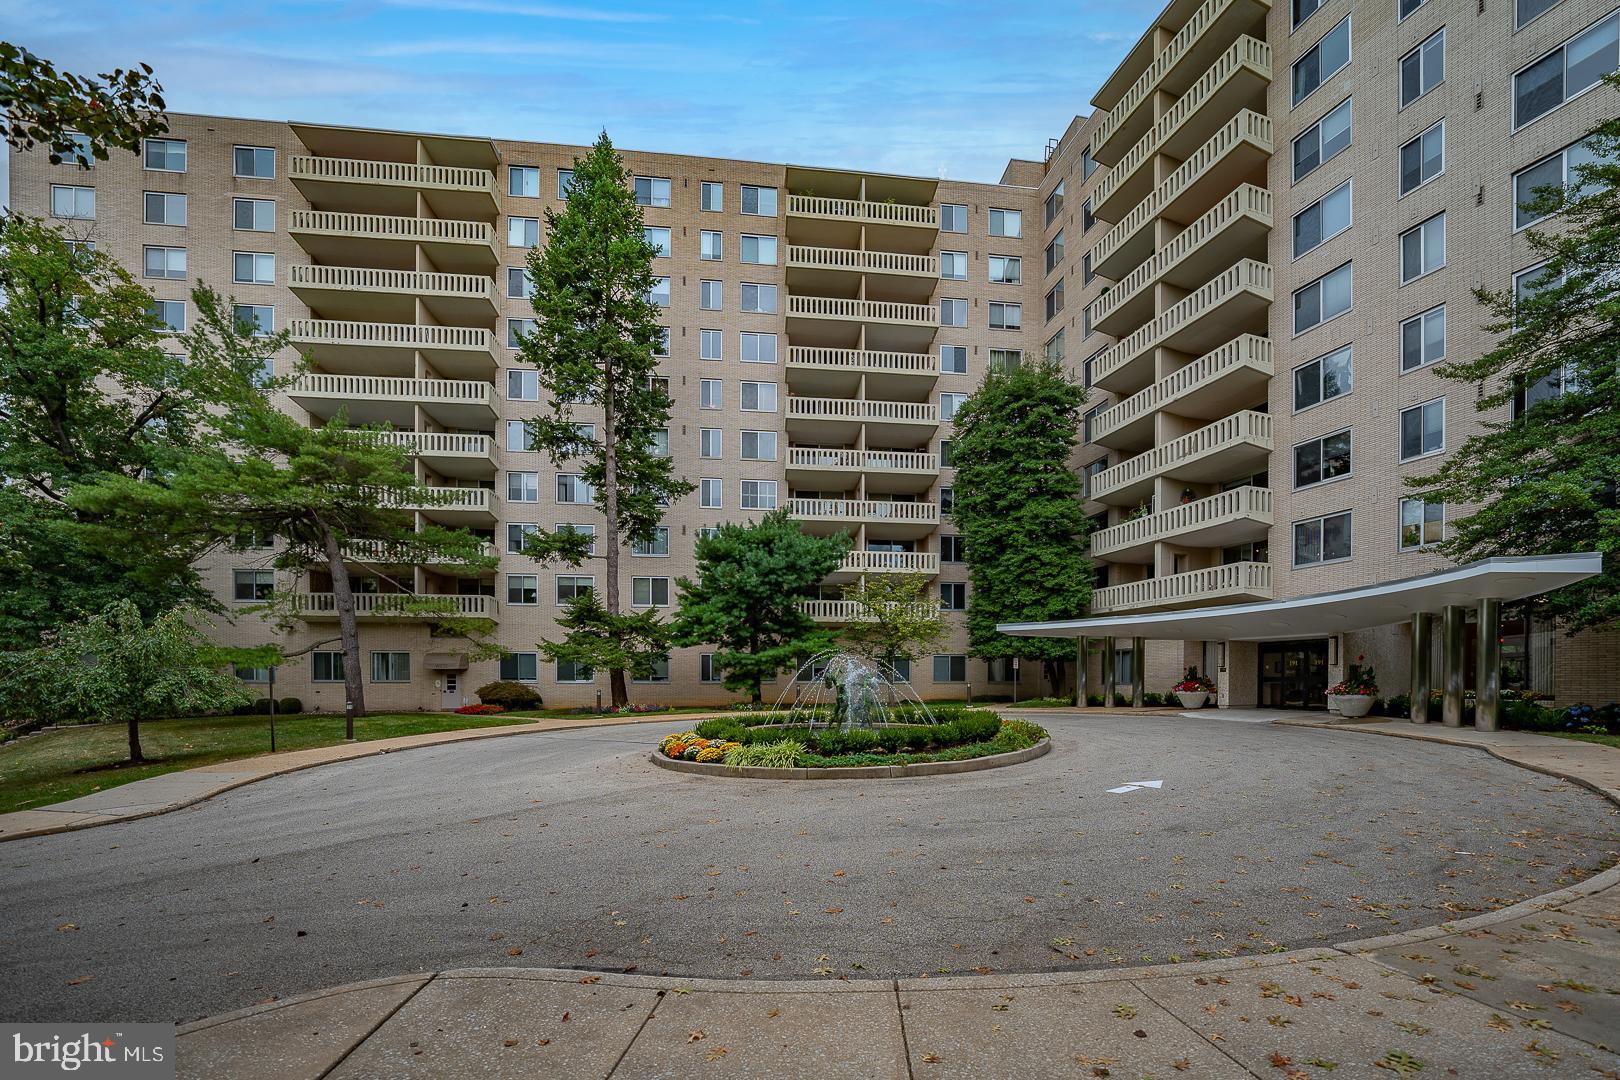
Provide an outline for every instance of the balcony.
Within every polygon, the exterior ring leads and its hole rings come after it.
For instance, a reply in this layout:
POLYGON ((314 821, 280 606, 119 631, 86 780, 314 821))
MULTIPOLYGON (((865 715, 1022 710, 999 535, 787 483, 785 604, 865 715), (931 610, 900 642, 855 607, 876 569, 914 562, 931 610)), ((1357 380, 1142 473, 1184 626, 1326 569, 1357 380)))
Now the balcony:
POLYGON ((915 303, 927 303, 939 281, 937 256, 855 248, 794 245, 788 247, 786 280, 790 291, 797 293, 835 295, 854 289, 855 275, 863 275, 878 283, 886 298, 915 303))
POLYGON ((380 499, 381 504, 419 513, 436 522, 450 527, 490 529, 497 525, 498 501, 494 490, 482 487, 451 487, 429 486, 427 498, 400 501, 387 497, 380 499))
POLYGON ((404 162, 301 155, 292 155, 288 162, 288 177, 312 206, 322 209, 408 215, 417 213, 417 196, 421 196, 436 217, 469 220, 493 220, 499 211, 494 172, 488 169, 417 164, 404 162))
POLYGON ((1093 442, 1115 449, 1130 449, 1150 445, 1154 437, 1154 414, 1162 409, 1184 416, 1213 421, 1265 399, 1269 380, 1274 375, 1273 344, 1269 339, 1247 334, 1228 342, 1101 413, 1093 421, 1093 442))
POLYGON ((1244 183, 1177 235, 1158 252, 1094 301, 1091 308, 1091 326, 1109 336, 1124 337, 1154 314, 1155 285, 1162 282, 1183 291, 1195 288, 1238 258, 1264 257, 1272 221, 1272 194, 1256 186, 1244 183))
POLYGON ((939 573, 939 555, 933 552, 853 550, 846 555, 829 580, 845 580, 868 574, 909 573, 933 576, 939 573))
POLYGON ((1151 127, 1098 184, 1093 197, 1093 214, 1100 220, 1116 222, 1138 204, 1153 187, 1154 171, 1151 167, 1157 147, 1157 134, 1151 127))
POLYGON ((1152 561, 1155 543, 1169 540, 1181 546, 1216 548, 1264 539, 1272 525, 1272 502, 1270 489, 1245 485, 1213 496, 1133 519, 1093 533, 1090 538, 1092 556, 1119 563, 1147 563, 1152 561))
POLYGON ((1207 140, 1212 131, 1241 109, 1263 109, 1272 71, 1272 50, 1267 43, 1243 35, 1160 117, 1155 126, 1160 152, 1184 160, 1207 140))
POLYGON ((866 392, 879 398, 898 400, 921 400, 930 396, 940 374, 938 354, 932 353, 865 350, 795 345, 790 347, 785 367, 785 379, 794 392, 815 396, 856 396, 865 380, 866 392))
POLYGON ((850 248, 860 247, 864 235, 867 246, 889 251, 925 253, 931 250, 938 231, 939 215, 937 206, 902 202, 888 202, 791 194, 787 198, 787 232, 790 243, 850 248))
POLYGON ((380 442, 403 447, 439 475, 452 478, 489 479, 495 476, 494 441, 486 435, 412 431, 377 432, 375 438, 380 442))
MULTIPOLYGON (((871 617, 865 606, 854 600, 809 599, 799 601, 798 607, 817 622, 832 623, 845 623, 870 619, 871 617)), ((922 605, 914 605, 920 615, 930 609, 922 605)))
MULTIPOLYGON (((442 557, 434 554, 425 554, 408 546, 375 540, 355 540, 343 546, 342 554, 345 561, 397 566, 421 564, 449 570, 462 569, 465 565, 446 562, 442 557)), ((487 557, 497 557, 499 553, 493 543, 480 544, 480 553, 487 557)), ((316 561, 324 565, 324 557, 316 561)))
POLYGON ((1272 299, 1272 270, 1267 264, 1246 258, 1229 268, 1106 351, 1093 366, 1094 383, 1118 396, 1137 392, 1153 380, 1154 349, 1164 347, 1198 356, 1242 332, 1265 329, 1267 311, 1272 299))
POLYGON ((1092 249, 1094 271, 1117 282, 1152 254, 1153 231, 1146 226, 1161 215, 1175 221, 1188 221, 1216 203, 1242 181, 1265 182, 1265 167, 1272 151, 1272 121, 1258 112, 1244 110, 1230 120, 1113 227, 1092 249))
POLYGON ((299 264, 288 267, 287 286, 315 312, 330 319, 403 323, 416 321, 416 305, 419 300, 439 323, 490 327, 497 313, 493 279, 486 275, 441 273, 345 266, 299 264))
POLYGON ((877 493, 925 493, 938 479, 938 457, 935 453, 882 450, 863 450, 790 446, 787 453, 786 468, 788 480, 793 486, 808 490, 845 490, 853 486, 864 474, 867 491, 877 493))
POLYGON ((1091 499, 1114 505, 1137 505, 1152 498, 1155 479, 1162 476, 1175 481, 1212 483, 1249 475, 1264 469, 1272 449, 1272 418, 1267 414, 1244 410, 1162 444, 1092 477, 1091 499))
POLYGON ((820 444, 849 445, 860 441, 861 427, 866 427, 866 443, 886 446, 916 446, 928 444, 938 426, 938 407, 930 402, 903 402, 850 398, 830 398, 789 395, 786 404, 787 433, 795 441, 820 444))
MULTIPOLYGON (((494 618, 499 614, 496 598, 482 595, 451 595, 395 593, 355 593, 353 597, 356 617, 363 620, 407 621, 473 617, 494 618), (406 610, 417 605, 425 610, 406 610)), ((299 617, 312 621, 335 621, 338 617, 335 593, 298 593, 293 596, 294 607, 299 617)))
POLYGON ((1093 593, 1090 611, 1093 615, 1123 612, 1203 606, 1211 604, 1269 600, 1273 598, 1271 567, 1266 563, 1238 562, 1164 577, 1147 579, 1104 588, 1093 593))
POLYGON ((288 232, 317 263, 339 263, 410 268, 416 264, 415 249, 419 246, 437 269, 447 272, 492 274, 500 261, 493 224, 481 221, 294 209, 289 215, 288 232))
POLYGON ((849 531, 865 525, 869 537, 875 539, 917 539, 931 532, 939 525, 939 504, 932 502, 916 502, 807 498, 789 498, 785 504, 789 516, 803 524, 808 532, 824 535, 849 531))
POLYGON ((489 382, 434 379, 419 379, 310 373, 300 377, 286 392, 298 406, 326 421, 343 408, 351 425, 387 424, 406 430, 415 428, 415 409, 418 405, 441 427, 480 430, 495 427, 496 403, 493 385, 489 382))
POLYGON ((830 296, 789 293, 787 312, 787 332, 802 344, 831 345, 852 343, 858 331, 864 331, 867 343, 880 351, 926 352, 939 326, 938 307, 932 304, 884 300, 867 300, 830 296))
POLYGON ((365 322, 312 319, 293 319, 290 325, 292 342, 301 352, 310 354, 323 369, 338 373, 405 377, 415 374, 415 353, 419 353, 441 376, 489 382, 497 373, 492 331, 483 328, 406 323, 365 322))

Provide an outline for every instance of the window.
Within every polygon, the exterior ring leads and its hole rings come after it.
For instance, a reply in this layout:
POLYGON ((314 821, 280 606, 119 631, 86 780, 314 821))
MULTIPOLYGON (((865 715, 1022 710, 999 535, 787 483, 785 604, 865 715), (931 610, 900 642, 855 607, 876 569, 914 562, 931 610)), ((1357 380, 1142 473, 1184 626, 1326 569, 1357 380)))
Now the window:
POLYGON ((940 228, 941 232, 964 233, 968 231, 967 218, 967 206, 962 204, 940 204, 940 228))
POLYGON ((1294 410, 1298 411, 1350 393, 1352 388, 1352 347, 1347 345, 1294 369, 1294 410))
POLYGON ((1094 429, 1097 418, 1108 406, 1100 404, 1086 411, 1082 419, 1082 442, 1089 443, 1094 442, 1094 429))
POLYGON ((941 251, 939 256, 940 264, 940 278, 951 280, 966 280, 968 276, 967 259, 967 253, 956 251, 941 251))
POLYGON ((954 486, 941 486, 938 490, 939 505, 941 512, 948 515, 954 508, 954 486))
POLYGON ((532 471, 509 471, 507 475, 508 479, 508 488, 507 497, 509 501, 534 503, 539 501, 539 473, 532 471))
POLYGON ((775 413, 777 405, 777 385, 773 382, 758 382, 744 381, 741 385, 741 410, 746 411, 775 413))
POLYGON ((704 230, 700 232, 700 259, 706 261, 721 261, 723 257, 723 233, 718 231, 704 230))
POLYGON ((507 371, 507 396, 509 400, 525 400, 534 401, 539 400, 538 371, 533 369, 520 369, 514 368, 507 371))
POLYGON ((1097 476, 1108 468, 1109 464, 1107 457, 1088 463, 1085 469, 1083 488, 1084 495, 1088 498, 1092 497, 1097 476))
POLYGON ((72 147, 64 153, 61 159, 61 164, 74 165, 86 169, 95 168, 96 162, 89 137, 83 133, 73 132, 63 132, 72 147))
POLYGON ((746 264, 775 265, 777 261, 777 238, 772 236, 749 234, 742 234, 740 241, 740 261, 746 264))
POLYGON ((1412 550, 1440 542, 1443 538, 1444 524, 1444 503, 1427 501, 1420 498, 1402 498, 1399 503, 1399 546, 1401 550, 1412 550))
POLYGON ((775 461, 777 456, 777 433, 769 431, 760 431, 746 430, 741 433, 741 457, 745 460, 775 461))
POLYGON ((51 185, 51 213, 53 217, 65 219, 94 219, 96 210, 95 197, 96 193, 94 187, 63 185, 51 185))
POLYGON ((1294 216, 1294 257, 1297 259, 1351 226, 1352 204, 1351 180, 1345 182, 1294 216))
POLYGON ((667 179, 636 176, 633 183, 636 204, 644 206, 667 207, 671 206, 671 181, 667 179))
POLYGON ((1063 262, 1065 255, 1065 232, 1061 228, 1045 248, 1045 272, 1049 274, 1063 262))
POLYGON ((960 582, 942 582, 940 586, 941 609, 948 611, 960 611, 966 609, 966 583, 960 582))
POLYGON ((268 305, 244 305, 238 304, 233 307, 233 318, 237 324, 247 327, 253 336, 262 337, 271 335, 274 331, 274 308, 268 305))
POLYGON ((743 184, 741 188, 741 211, 744 215, 777 217, 777 189, 773 187, 762 187, 743 184))
MULTIPOLYGON (((233 200, 233 228, 241 231, 274 232, 276 227, 276 205, 274 200, 238 198, 233 200)), ((170 195, 163 198, 182 200, 179 214, 180 220, 162 222, 169 224, 185 224, 184 196, 174 196, 170 195)))
POLYGON ((1556 108, 1599 81, 1602 76, 1620 67, 1620 13, 1615 13, 1573 38, 1565 44, 1514 75, 1514 127, 1523 126, 1556 108))
POLYGON ((939 539, 940 549, 940 561, 946 563, 960 563, 964 561, 964 551, 962 537, 958 535, 941 535, 939 539))
POLYGON ((233 282, 264 285, 273 285, 275 281, 275 257, 273 253, 233 251, 233 282))
POLYGON ((723 310, 723 282, 717 280, 705 279, 700 281, 700 310, 723 310))
POLYGON ((666 276, 653 278, 653 284, 648 293, 648 301, 656 306, 666 308, 670 306, 670 278, 666 276))
POLYGON ((997 256, 993 255, 988 258, 989 281, 993 283, 1008 284, 1020 284, 1022 280, 1021 271, 1021 257, 997 256))
POLYGON ((1296 183, 1349 146, 1351 141, 1352 115, 1351 99, 1347 98, 1293 140, 1293 179, 1296 183))
POLYGON ((538 198, 540 185, 539 168, 530 166, 510 166, 508 171, 509 179, 508 192, 510 196, 538 198))
POLYGON ((1092 158, 1091 152, 1088 145, 1082 149, 1082 180, 1089 179, 1098 167, 1098 163, 1092 158))
POLYGON ((1445 216, 1443 211, 1400 235, 1401 285, 1443 267, 1446 258, 1445 216))
POLYGON ((1398 0, 1398 15, 1400 20, 1403 20, 1421 7, 1427 0, 1398 0))
MULTIPOLYGON (((667 429, 659 429, 650 433, 648 451, 651 456, 662 458, 670 457, 669 433, 667 429)), ((590 429, 591 437, 594 441, 594 425, 579 425, 590 429)))
POLYGON ((940 347, 940 363, 942 372, 948 374, 967 374, 967 359, 968 351, 966 346, 956 345, 945 345, 940 347))
POLYGON ((274 177, 275 169, 275 152, 274 148, 237 145, 233 150, 233 175, 238 178, 252 178, 269 179, 274 177))
POLYGON ((668 526, 655 526, 651 538, 647 540, 632 540, 631 551, 632 556, 653 557, 661 557, 670 555, 669 539, 670 535, 668 526))
POLYGON ((339 651, 317 651, 312 654, 312 679, 316 682, 343 682, 345 677, 343 659, 343 653, 339 651))
POLYGON ((940 467, 946 468, 950 468, 954 467, 954 462, 953 441, 948 439, 944 439, 940 441, 938 453, 940 467))
POLYGON ((1412 317, 1400 323, 1401 367, 1402 372, 1413 370, 1444 359, 1446 348, 1446 330, 1445 307, 1443 304, 1421 314, 1412 317))
POLYGON ((371 652, 371 682, 376 683, 392 682, 401 683, 410 682, 410 652, 371 652))
MULTIPOLYGON (((186 226, 188 217, 188 203, 187 196, 183 194, 152 192, 144 192, 144 207, 143 221, 147 224, 159 225, 186 226)), ((235 200, 239 203, 251 203, 255 200, 235 200)))
POLYGON ((709 683, 717 683, 721 681, 722 673, 715 663, 715 653, 701 653, 699 657, 700 665, 700 682, 709 683))
POLYGON ((532 293, 532 283, 527 269, 519 267, 508 267, 507 272, 507 283, 506 294, 508 298, 523 299, 529 299, 532 293))
POLYGON ((702 379, 700 385, 700 407, 707 409, 719 409, 723 407, 723 398, 722 381, 718 379, 702 379))
POLYGON ((966 682, 967 657, 963 654, 941 654, 933 656, 933 679, 934 683, 966 682))
POLYGON ((941 298, 940 303, 940 322, 942 326, 954 326, 961 327, 967 325, 967 309, 968 303, 966 299, 948 298, 941 298))
POLYGON ((775 313, 777 309, 777 286, 768 284, 743 283, 741 287, 741 310, 750 313, 775 313))
POLYGON ((148 247, 143 248, 143 272, 145 277, 182 279, 186 277, 187 269, 187 253, 184 247, 148 247))
POLYGON ((1422 186, 1441 174, 1444 168, 1444 121, 1442 120, 1402 146, 1400 150, 1400 194, 1404 195, 1422 186))
POLYGON ((159 323, 165 332, 180 334, 186 330, 186 307, 184 301, 154 300, 148 309, 149 315, 159 323))
POLYGON ((274 571, 266 569, 233 570, 233 600, 238 601, 263 601, 271 598, 274 587, 274 571))
POLYGON ((742 480, 740 487, 741 492, 740 503, 742 509, 774 510, 777 506, 777 482, 773 480, 742 480))
POLYGON ((238 664, 233 664, 233 671, 236 678, 244 682, 257 683, 268 683, 270 678, 270 670, 268 666, 257 667, 238 664))
POLYGON ((517 605, 535 605, 539 603, 538 575, 530 574, 508 574, 507 579, 507 603, 517 605))
POLYGON ((507 244, 513 247, 531 248, 538 246, 539 236, 539 219, 535 217, 527 217, 509 216, 507 244))
POLYGON ((1326 0, 1292 0, 1292 26, 1297 28, 1301 24, 1323 4, 1326 0))
POLYGON ((594 489, 578 474, 560 474, 556 478, 556 503, 561 504, 590 504, 594 502, 594 489))
POLYGON ((723 456, 723 430, 719 428, 700 428, 700 458, 718 459, 723 456))
POLYGON ((997 302, 988 303, 990 329, 1009 330, 1017 330, 1021 328, 1021 304, 1017 303, 997 302))
POLYGON ((573 170, 560 168, 557 171, 557 199, 566 200, 569 196, 573 188, 574 176, 573 170))
POLYGON ((1400 59, 1400 106, 1404 107, 1428 93, 1444 79, 1444 58, 1445 32, 1443 27, 1400 59))
POLYGON ((556 661, 556 679, 558 683, 589 683, 594 681, 594 673, 592 669, 575 661, 560 660, 556 661))
POLYGON ((184 173, 187 168, 187 143, 183 140, 156 138, 149 138, 144 141, 144 168, 148 170, 175 172, 184 173))
POLYGON ((1516 22, 1515 29, 1521 28, 1558 4, 1561 0, 1516 0, 1516 22))
POLYGON ((555 588, 556 604, 563 605, 594 591, 594 576, 584 575, 558 575, 555 580, 555 588))
POLYGON ((505 424, 505 450, 515 452, 526 452, 533 450, 526 421, 522 420, 508 420, 505 424))
POLYGON ((670 585, 670 577, 632 577, 632 606, 641 607, 669 607, 670 585))
POLYGON ((723 508, 723 486, 720 478, 700 478, 700 507, 705 508, 723 508))
POLYGON ((1294 330, 1297 335, 1350 310, 1352 302, 1352 271, 1350 263, 1346 263, 1294 293, 1294 330))
POLYGON ((1318 484, 1349 475, 1351 471, 1352 439, 1350 430, 1346 429, 1294 446, 1294 487, 1298 489, 1318 484))
POLYGON ((634 675, 631 680, 636 683, 666 683, 670 680, 669 660, 668 656, 652 658, 650 662, 651 670, 646 676, 634 675))
POLYGON ((702 211, 715 212, 722 212, 724 208, 724 185, 720 182, 701 182, 700 207, 702 211))
POLYGON ((1345 67, 1350 62, 1350 15, 1346 16, 1327 32, 1292 65, 1292 104, 1297 106, 1334 74, 1345 67))
POLYGON ((1091 229, 1096 223, 1096 218, 1093 211, 1093 202, 1091 198, 1087 198, 1082 205, 1082 220, 1083 234, 1091 229))
POLYGON ((1566 195, 1571 199, 1580 195, 1578 168, 1583 165, 1595 164, 1604 161, 1587 140, 1573 144, 1525 168, 1514 175, 1514 226, 1517 231, 1546 217, 1534 206, 1546 189, 1570 189, 1566 195))
POLYGON ((1441 398, 1402 410, 1400 414, 1400 458, 1402 462, 1444 451, 1444 399, 1441 398))
POLYGON ((939 411, 941 420, 952 420, 957 412, 965 403, 969 395, 961 392, 946 392, 940 394, 940 404, 939 411))
POLYGON ((777 336, 773 333, 745 332, 740 332, 740 359, 746 363, 774 364, 777 360, 777 336))
POLYGON ((506 323, 507 332, 506 339, 507 348, 517 349, 521 347, 523 338, 534 333, 538 326, 538 320, 525 318, 507 318, 506 323))
POLYGON ((1297 567, 1347 559, 1351 553, 1351 514, 1347 511, 1332 515, 1296 522, 1293 527, 1294 533, 1293 565, 1297 567))
POLYGON ((507 550, 513 554, 521 554, 529 539, 538 535, 539 527, 531 523, 507 523, 507 550))
POLYGON ((1021 366, 1022 350, 1002 349, 989 349, 988 354, 988 370, 992 372, 1004 373, 1016 370, 1021 366))
POLYGON ((989 212, 989 235, 996 237, 1017 238, 1021 236, 1021 211, 991 208, 989 212))
POLYGON ((723 360, 724 334, 723 330, 701 329, 700 334, 700 351, 699 356, 700 360, 717 361, 723 360))
POLYGON ((1045 295, 1045 317, 1048 322, 1054 318, 1063 310, 1065 303, 1065 282, 1060 279, 1053 288, 1045 295))
POLYGON ((1044 217, 1043 226, 1049 227, 1062 211, 1064 200, 1064 182, 1060 180, 1052 192, 1047 197, 1044 204, 1044 217))
POLYGON ((596 528, 594 524, 561 523, 554 525, 553 530, 555 534, 571 533, 581 535, 589 538, 584 551, 588 554, 595 555, 595 542, 596 528))
POLYGON ((654 256, 668 258, 671 254, 671 230, 667 227, 644 226, 643 230, 645 242, 654 248, 654 256))
POLYGON ((538 680, 538 652, 520 652, 510 654, 501 658, 499 668, 499 676, 502 681, 534 682, 538 680))

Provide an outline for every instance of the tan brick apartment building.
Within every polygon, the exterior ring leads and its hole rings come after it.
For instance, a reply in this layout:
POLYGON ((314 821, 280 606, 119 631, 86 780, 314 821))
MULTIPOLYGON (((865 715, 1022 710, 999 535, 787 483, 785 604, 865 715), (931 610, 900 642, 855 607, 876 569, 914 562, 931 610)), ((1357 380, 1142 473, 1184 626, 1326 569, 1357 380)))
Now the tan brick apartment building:
MULTIPOLYGON (((951 608, 965 603, 967 576, 948 516, 950 412, 990 368, 1044 351, 1064 358, 1093 391, 1077 468, 1086 475, 1100 580, 1095 615, 1294 597, 1423 574, 1443 565, 1426 547, 1450 510, 1404 503, 1399 479, 1459 444, 1480 422, 1470 388, 1434 376, 1435 360, 1485 347, 1473 286, 1506 287, 1532 265, 1512 196, 1521 169, 1539 184, 1614 101, 1590 83, 1619 64, 1615 0, 1289 0, 1174 0, 1041 162, 1013 160, 997 185, 628 150, 669 312, 670 451, 699 490, 669 510, 660 542, 626 560, 624 594, 638 605, 671 605, 700 529, 783 505, 811 531, 852 530, 856 547, 811 608, 818 620, 847 619, 839 591, 870 571, 926 574, 951 608)), ((591 524, 598 517, 569 472, 522 448, 517 423, 540 407, 508 341, 529 311, 520 269, 580 147, 184 115, 166 139, 85 172, 16 154, 10 179, 14 208, 61 222, 143 274, 177 326, 198 279, 230 292, 315 360, 287 403, 318 422, 345 407, 352 421, 392 424, 427 482, 466 492, 423 516, 484 531, 502 560, 495 572, 460 578, 436 567, 356 567, 370 588, 457 596, 462 611, 494 617, 509 660, 464 666, 421 622, 361 613, 369 704, 380 709, 458 706, 497 674, 535 681, 551 703, 588 702, 604 684, 538 661, 533 643, 555 633, 560 604, 602 570, 541 567, 508 551, 522 529, 591 524)), ((1118 654, 1121 681, 1141 662, 1147 689, 1166 690, 1187 662, 1223 671, 1230 701, 1279 705, 1313 697, 1346 660, 1367 652, 1393 694, 1407 677, 1409 629, 1397 626, 1282 643, 1148 642, 1141 659, 1118 654)), ((1506 627, 1508 678, 1575 700, 1615 696, 1620 639, 1555 640, 1545 627, 1506 627)), ((205 570, 222 597, 246 607, 266 586, 301 593, 308 620, 291 645, 335 636, 328 582, 269 573, 273 548, 219 554, 205 570)), ((1011 691, 1009 672, 969 659, 959 616, 946 646, 910 671, 919 692, 935 698, 1011 691)), ((700 649, 672 654, 667 677, 633 689, 639 701, 727 701, 700 649)), ((279 671, 277 686, 327 710, 343 705, 330 653, 279 671)), ((269 630, 246 616, 228 632, 244 642, 269 630)))

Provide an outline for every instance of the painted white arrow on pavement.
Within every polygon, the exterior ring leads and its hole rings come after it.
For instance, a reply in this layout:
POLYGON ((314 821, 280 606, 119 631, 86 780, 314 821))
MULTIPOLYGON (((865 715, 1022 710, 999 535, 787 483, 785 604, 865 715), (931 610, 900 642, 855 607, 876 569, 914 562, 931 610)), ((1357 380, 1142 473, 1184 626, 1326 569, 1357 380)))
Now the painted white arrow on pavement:
POLYGON ((1163 782, 1159 780, 1146 780, 1142 781, 1129 782, 1119 787, 1108 789, 1108 793, 1121 794, 1127 793, 1144 788, 1158 789, 1162 787, 1163 782))

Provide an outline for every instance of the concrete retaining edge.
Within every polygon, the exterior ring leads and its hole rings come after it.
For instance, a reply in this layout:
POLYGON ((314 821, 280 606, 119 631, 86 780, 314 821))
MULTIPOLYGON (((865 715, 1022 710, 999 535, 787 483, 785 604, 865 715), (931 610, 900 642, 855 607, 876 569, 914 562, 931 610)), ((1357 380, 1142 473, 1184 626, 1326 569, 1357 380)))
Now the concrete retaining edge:
POLYGON ((737 779, 796 780, 871 780, 971 773, 1023 763, 1043 755, 1050 750, 1050 738, 1043 738, 1033 746, 1017 751, 956 761, 926 762, 895 766, 813 768, 729 767, 722 764, 704 763, 668 758, 655 750, 649 756, 653 764, 671 771, 737 779))

